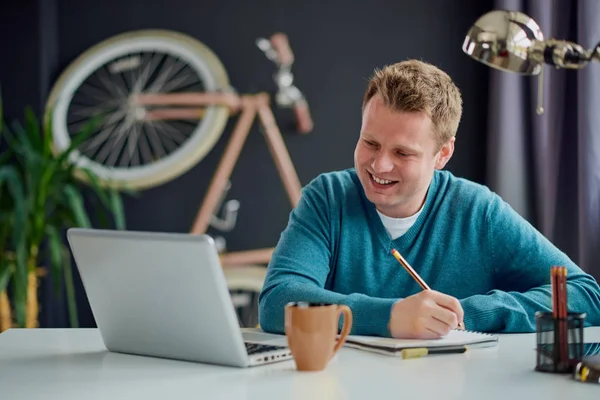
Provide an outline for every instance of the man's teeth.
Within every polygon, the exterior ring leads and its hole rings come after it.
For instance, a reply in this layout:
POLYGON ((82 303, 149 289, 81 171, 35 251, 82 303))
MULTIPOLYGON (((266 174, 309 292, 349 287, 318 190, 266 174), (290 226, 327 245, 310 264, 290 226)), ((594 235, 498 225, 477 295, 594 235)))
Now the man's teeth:
POLYGON ((380 184, 389 184, 393 182, 393 181, 381 179, 373 175, 370 175, 373 177, 374 181, 380 184))

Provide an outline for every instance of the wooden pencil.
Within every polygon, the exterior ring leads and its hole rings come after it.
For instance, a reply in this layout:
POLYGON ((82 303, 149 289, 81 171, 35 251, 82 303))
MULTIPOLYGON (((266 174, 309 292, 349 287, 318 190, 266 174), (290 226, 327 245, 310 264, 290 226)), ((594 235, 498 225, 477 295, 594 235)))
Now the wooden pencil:
POLYGON ((561 311, 562 313, 560 322, 562 330, 562 337, 563 361, 568 363, 569 359, 568 336, 568 324, 567 320, 568 312, 567 306, 566 279, 567 274, 566 267, 561 267, 560 273, 561 289, 561 311))
MULTIPOLYGON (((402 256, 396 249, 392 249, 391 251, 394 256, 397 260, 402 266, 420 286, 424 290, 432 290, 423 279, 419 275, 402 256)), ((464 323, 460 322, 457 328, 464 330, 465 328, 464 323)))
POLYGON ((557 267, 552 265, 551 270, 551 278, 552 300, 552 308, 553 318, 556 319, 558 318, 558 298, 557 289, 558 291, 557 284, 557 273, 556 275, 557 267))
POLYGON ((558 347, 555 353, 558 359, 556 361, 558 365, 569 362, 568 331, 567 316, 568 318, 567 293, 566 279, 567 277, 567 271, 566 267, 560 266, 553 266, 551 269, 552 304, 553 319, 555 320, 555 343, 558 347))
POLYGON ((427 284, 410 265, 402 256, 396 249, 392 249, 392 253, 397 260, 421 287, 424 290, 430 290, 430 288, 427 284))

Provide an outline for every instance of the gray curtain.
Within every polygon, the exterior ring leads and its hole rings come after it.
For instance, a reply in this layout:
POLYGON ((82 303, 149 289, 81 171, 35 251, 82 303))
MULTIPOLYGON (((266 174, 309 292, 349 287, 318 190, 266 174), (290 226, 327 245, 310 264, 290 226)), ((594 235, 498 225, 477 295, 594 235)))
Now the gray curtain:
MULTIPOLYGON (((600 66, 597 62, 579 70, 559 70, 546 66, 543 73, 543 115, 536 115, 538 78, 493 70, 491 74, 487 182, 491 189, 499 194, 555 244, 600 282, 600 66)), ((497 0, 494 8, 525 12, 539 24, 545 37, 574 41, 589 49, 600 41, 600 0, 497 0)))

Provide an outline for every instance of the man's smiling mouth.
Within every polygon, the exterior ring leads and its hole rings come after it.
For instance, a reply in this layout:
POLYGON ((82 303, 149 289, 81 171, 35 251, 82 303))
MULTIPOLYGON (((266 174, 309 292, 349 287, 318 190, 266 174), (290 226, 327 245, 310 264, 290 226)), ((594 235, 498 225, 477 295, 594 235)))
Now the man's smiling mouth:
POLYGON ((369 174, 372 180, 378 184, 383 185, 390 185, 396 183, 397 181, 388 180, 380 178, 370 173, 369 174))

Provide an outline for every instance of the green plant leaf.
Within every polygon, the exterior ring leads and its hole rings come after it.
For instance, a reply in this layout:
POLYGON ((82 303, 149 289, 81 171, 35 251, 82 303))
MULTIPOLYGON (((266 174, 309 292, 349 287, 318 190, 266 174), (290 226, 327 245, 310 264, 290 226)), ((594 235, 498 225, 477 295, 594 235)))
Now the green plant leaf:
POLYGON ((100 118, 96 117, 92 117, 89 121, 87 121, 82 130, 77 134, 71 138, 71 142, 68 148, 62 151, 60 155, 58 156, 57 161, 60 165, 67 161, 68 157, 70 157, 74 150, 78 149, 90 136, 94 132, 95 128, 99 125, 100 118))
POLYGON ((79 327, 77 310, 77 306, 74 286, 73 281, 73 273, 71 263, 71 255, 69 251, 65 245, 64 250, 64 254, 63 258, 64 262, 64 272, 65 286, 67 297, 67 302, 69 313, 70 324, 73 329, 79 327))
POLYGON ((13 247, 15 256, 14 271, 12 271, 13 304, 15 308, 16 321, 18 326, 24 327, 25 323, 27 295, 28 251, 28 246, 26 232, 26 225, 27 215, 25 206, 26 201, 22 185, 15 167, 10 165, 0 168, 0 186, 4 181, 12 198, 13 210, 13 222, 12 231, 13 247))
POLYGON ((53 144, 52 137, 53 137, 52 132, 52 113, 49 111, 43 121, 43 156, 45 159, 50 157, 52 154, 52 148, 53 144))
MULTIPOLYGON (((10 241, 10 237, 13 221, 12 213, 8 212, 3 212, 0 208, 0 263, 4 262, 8 262, 8 257, 7 255, 11 244, 10 241)), ((0 200, 2 200, 1 196, 0 200)))
POLYGON ((126 226, 123 203, 122 204, 122 199, 119 192, 116 189, 112 188, 110 189, 111 209, 115 222, 116 228, 120 230, 125 230, 126 226))
POLYGON ((60 291, 60 281, 62 271, 63 257, 63 244, 58 233, 58 231, 55 226, 50 225, 46 225, 45 232, 46 236, 48 239, 48 249, 50 258, 53 286, 56 293, 60 291))
POLYGON ((71 211, 78 226, 83 227, 89 228, 91 226, 88 215, 85 210, 83 199, 81 195, 73 185, 66 185, 64 188, 64 193, 68 202, 71 211))
POLYGON ((37 192, 40 186, 40 180, 45 166, 44 161, 29 139, 29 135, 18 121, 14 121, 13 128, 15 141, 10 145, 16 152, 22 156, 17 158, 18 164, 20 165, 27 193, 26 200, 31 208, 35 207, 38 197, 37 192))
POLYGON ((49 197, 52 197, 53 191, 55 192, 61 189, 66 180, 64 172, 56 160, 51 158, 47 161, 39 179, 36 207, 40 208, 45 207, 49 197))
POLYGON ((24 156, 21 146, 16 140, 14 136, 14 135, 6 124, 3 124, 0 128, 3 137, 5 137, 7 142, 9 146, 9 151, 16 153, 14 154, 24 156))
POLYGON ((18 144, 19 146, 13 144, 12 146, 13 148, 21 150, 22 154, 29 160, 35 158, 35 154, 27 133, 25 129, 18 120, 11 123, 11 131, 13 132, 12 136, 18 144))
POLYGON ((106 189, 102 187, 102 185, 97 175, 92 171, 86 168, 81 168, 80 171, 87 177, 89 185, 93 190, 95 194, 99 197, 102 203, 107 209, 111 209, 111 202, 108 197, 106 193, 106 189))
POLYGON ((16 320, 18 327, 25 327, 27 298, 28 272, 27 257, 28 259, 27 244, 24 237, 17 243, 15 252, 16 256, 15 269, 13 273, 12 285, 13 291, 13 305, 15 309, 16 320))
MULTIPOLYGON (((0 155, 0 166, 8 164, 9 160, 12 158, 13 154, 13 152, 11 148, 8 149, 1 154, 0 155)), ((2 136, 0 133, 0 137, 2 136)), ((1 139, 0 142, 1 144, 1 139)))
MULTIPOLYGON (((62 229, 71 226, 91 227, 83 195, 88 193, 79 190, 78 168, 70 158, 73 151, 83 145, 96 131, 100 117, 91 118, 80 132, 73 137, 68 148, 60 153, 53 150, 51 115, 47 114, 42 125, 29 106, 25 111, 25 119, 22 125, 16 121, 8 127, 3 114, 3 105, 0 92, 0 138, 3 146, 8 145, 8 151, 0 154, 0 285, 9 286, 17 326, 24 327, 26 318, 28 275, 29 269, 37 266, 37 250, 42 242, 52 274, 53 285, 56 290, 63 278, 72 327, 78 326, 77 308, 71 263, 71 256, 61 237, 62 229)), ((103 203, 92 208, 113 213, 115 224, 121 229, 125 229, 125 220, 121 195, 116 189, 108 189, 114 186, 101 181, 97 175, 87 175, 88 188, 92 189, 92 201, 103 203)))
POLYGON ((74 219, 73 213, 70 210, 70 209, 62 205, 57 207, 47 221, 48 223, 53 225, 57 227, 67 227, 76 226, 77 222, 74 219))
POLYGON ((100 205, 100 202, 97 196, 90 196, 90 203, 92 207, 96 210, 96 216, 98 223, 101 228, 109 228, 110 224, 109 223, 109 219, 107 216, 107 208, 100 205))
POLYGON ((32 109, 30 106, 27 106, 25 110, 25 133, 27 134, 28 138, 33 150, 38 154, 42 154, 42 138, 40 132, 39 122, 32 109))
POLYGON ((7 158, 5 163, 2 165, 11 165, 19 171, 20 175, 24 176, 28 160, 27 150, 16 140, 13 134, 9 128, 5 126, 3 132, 6 138, 7 142, 9 146, 9 151, 11 154, 11 159, 7 158))
POLYGON ((0 261, 0 293, 2 293, 5 289, 6 288, 10 278, 11 274, 10 263, 3 257, 0 261))

